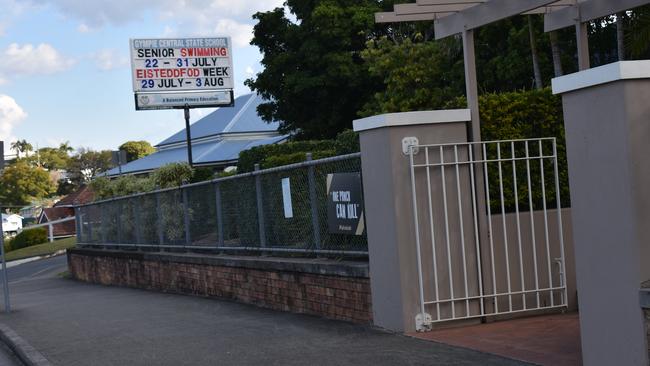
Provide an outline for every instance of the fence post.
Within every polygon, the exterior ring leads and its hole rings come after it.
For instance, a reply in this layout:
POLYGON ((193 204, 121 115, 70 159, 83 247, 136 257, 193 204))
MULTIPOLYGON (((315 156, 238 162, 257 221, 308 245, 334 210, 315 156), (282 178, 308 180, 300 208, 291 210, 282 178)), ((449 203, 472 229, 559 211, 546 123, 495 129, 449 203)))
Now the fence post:
POLYGON ((116 204, 118 205, 118 209, 116 211, 117 231, 117 241, 120 245, 121 244, 123 243, 122 236, 123 232, 122 221, 122 208, 121 201, 113 201, 114 206, 116 204))
POLYGON ((140 197, 139 196, 133 198, 134 201, 133 208, 134 221, 133 226, 134 224, 135 240, 136 244, 142 243, 141 242, 141 236, 140 217, 138 209, 138 201, 140 197))
POLYGON ((217 222, 218 238, 218 245, 223 247, 224 243, 223 217, 221 193, 220 185, 217 181, 215 184, 216 209, 217 222))
POLYGON ((53 228, 53 224, 49 224, 48 227, 48 238, 50 243, 52 243, 54 241, 53 228))
POLYGON ((76 240, 79 244, 82 240, 82 231, 81 233, 82 228, 81 215, 80 211, 80 207, 76 206, 75 208, 74 206, 75 216, 76 240))
POLYGON ((101 234, 101 240, 104 245, 107 243, 106 223, 106 219, 105 208, 103 207, 107 204, 102 204, 99 206, 100 210, 100 218, 101 222, 100 226, 101 234))
POLYGON ((159 245, 162 246, 164 243, 164 239, 163 220, 161 204, 160 199, 160 192, 155 192, 156 203, 157 229, 159 241, 159 245))
MULTIPOLYGON (((308 165, 308 181, 310 200, 312 222, 313 238, 316 251, 321 249, 321 241, 319 220, 318 213, 318 203, 316 191, 315 178, 315 170, 314 165, 308 165)), ((306 153, 306 161, 312 161, 312 153, 306 153)))
MULTIPOLYGON (((260 247, 266 247, 266 243, 265 226, 264 220, 263 199, 261 181, 261 174, 255 174, 256 194, 257 203, 258 219, 258 223, 260 242, 260 247)), ((260 169, 259 164, 255 164, 254 168, 257 173, 260 169)))
POLYGON ((191 245, 190 223, 189 210, 188 196, 187 189, 181 188, 180 187, 182 194, 183 208, 184 214, 184 221, 185 233, 186 245, 191 245))

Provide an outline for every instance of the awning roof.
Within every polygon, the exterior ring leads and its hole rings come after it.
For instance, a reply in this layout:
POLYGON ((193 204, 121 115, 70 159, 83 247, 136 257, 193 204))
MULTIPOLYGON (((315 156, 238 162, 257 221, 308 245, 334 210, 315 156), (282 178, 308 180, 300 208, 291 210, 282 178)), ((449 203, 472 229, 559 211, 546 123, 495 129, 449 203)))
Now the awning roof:
POLYGON ((375 13, 376 22, 381 23, 413 21, 435 20, 435 37, 439 39, 468 30, 474 29, 508 17, 520 14, 545 14, 545 32, 572 26, 577 23, 584 22, 650 3, 650 0, 504 0, 418 0, 414 3, 400 4, 394 5, 394 12, 375 13))

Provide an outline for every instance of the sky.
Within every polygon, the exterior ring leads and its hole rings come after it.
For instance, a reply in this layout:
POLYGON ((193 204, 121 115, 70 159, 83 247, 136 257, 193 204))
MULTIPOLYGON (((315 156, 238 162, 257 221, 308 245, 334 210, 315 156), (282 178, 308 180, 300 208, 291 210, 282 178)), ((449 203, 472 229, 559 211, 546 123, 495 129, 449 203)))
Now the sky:
MULTIPOLYGON (((35 147, 56 146, 67 140, 74 148, 115 149, 122 143, 131 140, 145 140, 155 145, 170 135, 184 128, 182 111, 173 110, 155 111, 135 111, 129 55, 129 39, 134 38, 231 36, 232 40, 235 87, 235 96, 251 92, 243 82, 261 70, 259 49, 249 44, 255 22, 251 15, 259 11, 266 11, 282 5, 283 0, 0 0, 0 140, 5 141, 5 154, 11 154, 9 144, 17 139, 25 139, 35 147)), ((193 109, 190 116, 193 122, 210 113, 213 109, 193 109)))

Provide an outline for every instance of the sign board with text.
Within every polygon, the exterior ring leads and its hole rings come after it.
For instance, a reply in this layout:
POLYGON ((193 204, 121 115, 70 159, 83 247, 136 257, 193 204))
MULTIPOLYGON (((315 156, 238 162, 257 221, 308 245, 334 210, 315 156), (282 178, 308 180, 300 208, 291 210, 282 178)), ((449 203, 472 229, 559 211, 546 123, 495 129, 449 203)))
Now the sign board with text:
POLYGON ((328 228, 330 233, 354 235, 363 235, 365 229, 365 225, 363 211, 363 202, 360 173, 340 173, 328 174, 327 179, 327 206, 328 228))
POLYGON ((134 93, 147 92, 169 92, 188 91, 229 90, 233 89, 233 73, 231 41, 229 37, 219 37, 217 38, 134 39, 130 39, 133 89, 134 93))
POLYGON ((230 91, 212 91, 190 92, 162 93, 137 93, 135 96, 136 110, 152 110, 167 109, 182 108, 187 105, 194 107, 192 108, 203 107, 208 107, 233 106, 233 93, 231 89, 230 91))

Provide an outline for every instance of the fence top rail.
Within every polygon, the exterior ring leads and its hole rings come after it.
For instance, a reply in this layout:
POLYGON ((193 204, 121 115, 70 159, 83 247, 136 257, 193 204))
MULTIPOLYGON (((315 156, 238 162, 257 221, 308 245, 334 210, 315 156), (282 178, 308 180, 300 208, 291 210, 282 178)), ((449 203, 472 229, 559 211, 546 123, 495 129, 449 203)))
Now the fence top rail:
POLYGON ((214 184, 226 181, 241 179, 249 177, 302 168, 340 161, 352 159, 361 157, 361 152, 348 154, 314 160, 309 160, 302 162, 248 172, 226 177, 217 178, 210 180, 182 185, 181 186, 161 189, 146 192, 142 192, 129 195, 111 198, 88 203, 74 206, 77 208, 99 205, 100 204, 135 198, 143 196, 179 190, 194 187, 214 184))
POLYGON ((526 142, 551 141, 555 142, 557 137, 545 137, 543 138, 521 139, 495 140, 486 141, 466 142, 447 143, 439 144, 433 144, 411 145, 410 147, 411 149, 420 148, 432 148, 436 147, 457 146, 483 145, 490 144, 498 144, 517 143, 526 142))
POLYGON ((72 217, 69 217, 52 221, 49 221, 45 223, 32 225, 26 226, 22 229, 24 230, 48 226, 56 224, 70 221, 75 220, 75 216, 70 216, 72 217))

